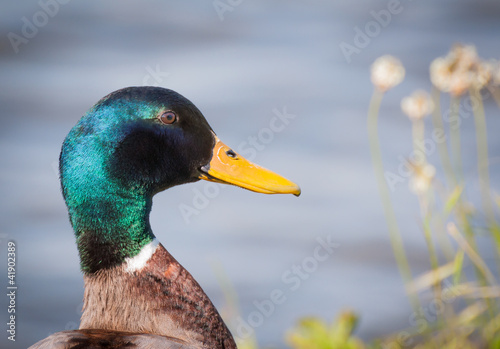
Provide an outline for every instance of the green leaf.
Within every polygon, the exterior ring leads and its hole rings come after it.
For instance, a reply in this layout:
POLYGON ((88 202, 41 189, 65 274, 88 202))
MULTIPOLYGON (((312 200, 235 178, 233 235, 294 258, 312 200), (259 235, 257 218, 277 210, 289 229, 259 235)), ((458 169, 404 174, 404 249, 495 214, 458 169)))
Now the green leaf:
POLYGON ((452 211, 456 205, 460 198, 463 191, 463 186, 459 185, 461 186, 456 186, 448 198, 445 204, 444 209, 444 213, 445 217, 449 215, 452 211))
POLYGON ((464 256, 465 254, 463 250, 459 250, 455 256, 454 265, 453 279, 453 283, 455 286, 459 284, 461 278, 463 266, 464 256))

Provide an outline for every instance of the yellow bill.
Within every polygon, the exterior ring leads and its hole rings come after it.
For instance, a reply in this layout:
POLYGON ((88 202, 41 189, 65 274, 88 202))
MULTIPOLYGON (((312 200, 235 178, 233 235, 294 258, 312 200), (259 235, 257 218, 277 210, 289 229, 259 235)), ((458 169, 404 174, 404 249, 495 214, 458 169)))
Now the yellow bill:
POLYGON ((293 194, 298 197, 301 192, 300 187, 296 184, 285 178, 273 172, 251 162, 242 157, 222 142, 216 136, 216 143, 213 149, 213 155, 209 164, 201 168, 200 179, 216 182, 235 185, 256 192, 268 194, 293 194))

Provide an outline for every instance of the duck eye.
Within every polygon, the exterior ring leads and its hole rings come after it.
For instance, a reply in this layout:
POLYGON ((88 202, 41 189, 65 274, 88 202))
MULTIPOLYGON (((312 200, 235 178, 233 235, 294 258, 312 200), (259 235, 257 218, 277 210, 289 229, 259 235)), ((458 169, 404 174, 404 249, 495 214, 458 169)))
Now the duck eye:
POLYGON ((159 118, 162 123, 165 124, 173 124, 177 119, 177 118, 176 114, 172 111, 169 111, 162 113, 159 118))

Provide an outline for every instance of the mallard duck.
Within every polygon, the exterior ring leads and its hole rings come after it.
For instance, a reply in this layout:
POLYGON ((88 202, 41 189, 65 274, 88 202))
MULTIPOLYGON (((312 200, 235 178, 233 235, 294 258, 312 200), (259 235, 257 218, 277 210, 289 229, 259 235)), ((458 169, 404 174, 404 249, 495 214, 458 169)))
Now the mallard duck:
POLYGON ((266 194, 289 193, 299 196, 300 188, 289 180, 248 161, 220 141, 198 108, 186 98, 171 90, 157 87, 129 87, 111 93, 96 103, 71 130, 63 143, 60 158, 60 175, 62 190, 76 238, 85 285, 83 311, 79 330, 58 332, 35 344, 31 348, 227 348, 237 348, 233 337, 214 306, 199 284, 156 239, 149 222, 153 196, 173 186, 196 181, 200 179, 233 185, 266 194))

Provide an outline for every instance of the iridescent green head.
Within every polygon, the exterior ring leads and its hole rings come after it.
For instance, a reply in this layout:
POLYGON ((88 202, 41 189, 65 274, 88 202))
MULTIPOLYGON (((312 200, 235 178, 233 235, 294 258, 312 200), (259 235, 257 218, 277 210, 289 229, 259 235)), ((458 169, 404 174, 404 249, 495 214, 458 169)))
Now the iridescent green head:
POLYGON ((149 226, 149 214, 154 194, 171 186, 198 180, 200 168, 211 160, 215 137, 209 125, 201 113, 191 102, 174 91, 155 87, 132 87, 117 91, 103 98, 84 115, 68 134, 63 144, 60 159, 61 184, 73 227, 76 233, 82 268, 86 272, 91 272, 123 262, 124 258, 133 256, 154 237, 149 226))
POLYGON ((287 193, 300 194, 299 186, 276 174, 249 162, 221 142, 217 137, 200 111, 188 100, 174 91, 156 87, 131 87, 116 91, 103 98, 84 115, 68 134, 63 144, 60 159, 60 170, 62 189, 76 237, 83 271, 89 273, 120 264, 128 257, 133 257, 154 238, 149 223, 153 195, 172 186, 202 179, 236 185, 254 191, 264 193, 287 193))

